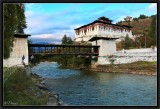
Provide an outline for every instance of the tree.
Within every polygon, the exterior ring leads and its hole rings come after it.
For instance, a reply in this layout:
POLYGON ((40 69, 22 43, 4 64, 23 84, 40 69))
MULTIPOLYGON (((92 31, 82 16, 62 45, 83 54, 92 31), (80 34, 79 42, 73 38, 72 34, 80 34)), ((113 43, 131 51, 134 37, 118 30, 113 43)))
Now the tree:
POLYGON ((151 44, 152 45, 156 45, 157 33, 157 15, 153 15, 152 18, 152 20, 150 28, 149 35, 152 39, 153 40, 151 44))
POLYGON ((67 37, 67 44, 73 44, 73 42, 71 38, 69 37, 67 37))
POLYGON ((15 33, 22 33, 23 34, 24 33, 24 29, 27 28, 26 24, 25 13, 24 15, 25 11, 25 7, 24 4, 20 3, 21 4, 17 5, 17 18, 19 21, 17 24, 17 29, 16 27, 15 33))
POLYGON ((71 38, 66 36, 65 34, 64 37, 62 39, 62 44, 73 44, 73 42, 71 38))
POLYGON ((4 36, 3 41, 4 47, 3 45, 4 52, 3 50, 4 54, 4 59, 8 58, 10 57, 10 53, 12 50, 14 38, 14 34, 17 33, 24 33, 23 29, 27 27, 26 24, 24 10, 25 12, 24 8, 24 4, 23 3, 9 4, 5 3, 7 4, 3 4, 3 17, 4 15, 3 30, 4 36))
POLYGON ((138 18, 138 19, 142 19, 149 18, 145 15, 141 14, 138 18))
POLYGON ((118 22, 115 24, 121 25, 123 21, 122 20, 118 22))
POLYGON ((134 21, 138 21, 138 18, 133 18, 134 21))
POLYGON ((62 39, 62 44, 66 44, 67 42, 67 36, 65 34, 64 37, 62 39))
POLYGON ((128 34, 127 34, 123 42, 122 41, 123 45, 123 48, 128 49, 132 47, 134 47, 134 43, 132 39, 129 38, 128 34))

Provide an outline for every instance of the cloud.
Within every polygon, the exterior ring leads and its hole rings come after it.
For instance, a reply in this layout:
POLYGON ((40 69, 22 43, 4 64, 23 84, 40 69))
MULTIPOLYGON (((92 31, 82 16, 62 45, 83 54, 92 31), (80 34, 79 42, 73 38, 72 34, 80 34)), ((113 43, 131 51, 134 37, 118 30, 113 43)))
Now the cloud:
POLYGON ((153 4, 149 5, 149 8, 157 8, 157 4, 155 3, 151 3, 153 4))
POLYGON ((72 29, 68 30, 55 31, 55 33, 47 34, 43 34, 33 35, 32 33, 31 37, 28 38, 30 39, 34 42, 33 43, 43 42, 47 42, 51 43, 55 42, 57 44, 61 43, 62 36, 63 37, 66 33, 67 37, 72 37, 70 38, 74 39, 74 30, 70 30, 72 29))
POLYGON ((37 12, 39 11, 40 12, 44 11, 41 4, 39 3, 25 3, 26 10, 38 11, 37 12))
POLYGON ((34 12, 30 10, 29 10, 25 12, 25 16, 30 17, 28 16, 33 16, 34 14, 34 12))
POLYGON ((48 38, 52 39, 50 38, 55 38, 53 39, 58 38, 54 36, 56 35, 52 34, 42 34, 40 35, 33 35, 32 38, 40 38, 44 39, 48 38))
MULTIPOLYGON (((86 7, 89 5, 85 4, 77 4, 69 5, 69 7, 55 11, 53 7, 52 6, 53 11, 49 10, 49 7, 45 10, 46 7, 43 6, 43 4, 35 3, 27 3, 26 6, 26 10, 25 12, 28 29, 25 29, 25 33, 31 34, 33 36, 29 37, 35 41, 46 41, 53 42, 55 41, 56 43, 61 42, 61 38, 66 34, 68 36, 72 37, 73 40, 75 36, 75 34, 74 29, 86 24, 93 22, 93 21, 102 16, 106 16, 107 17, 115 23, 121 20, 123 20, 123 18, 127 16, 136 17, 141 14, 145 14, 144 12, 148 13, 148 9, 152 14, 151 10, 152 11, 154 12, 156 8, 156 4, 147 5, 145 8, 141 4, 137 4, 137 8, 132 8, 132 6, 135 7, 131 4, 124 4, 124 6, 117 4, 109 4, 109 3, 101 5, 94 4, 95 7, 86 7), (48 13, 47 10, 48 10, 50 11, 48 13)), ((57 8, 59 5, 57 6, 56 4, 57 8)))
POLYGON ((152 3, 151 6, 150 4, 148 8, 150 12, 157 12, 157 3, 152 3))
POLYGON ((58 34, 41 34, 37 35, 33 35, 30 37, 28 38, 30 39, 34 42, 32 43, 46 42, 51 43, 55 42, 59 42, 60 44, 61 40, 62 36, 61 36, 58 34))

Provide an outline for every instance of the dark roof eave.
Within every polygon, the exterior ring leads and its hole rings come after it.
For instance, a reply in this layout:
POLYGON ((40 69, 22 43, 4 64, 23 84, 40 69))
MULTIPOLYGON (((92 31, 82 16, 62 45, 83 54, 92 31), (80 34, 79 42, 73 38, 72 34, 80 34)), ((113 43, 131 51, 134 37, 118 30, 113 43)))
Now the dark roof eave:
POLYGON ((73 30, 78 30, 79 29, 90 25, 96 23, 101 23, 111 25, 122 27, 131 28, 133 27, 126 25, 120 25, 109 23, 105 22, 107 23, 101 22, 96 20, 96 21, 93 22, 86 25, 84 25, 78 28, 77 28, 73 30))
POLYGON ((94 41, 102 39, 105 40, 115 40, 119 38, 113 38, 101 37, 93 37, 88 41, 94 41))
POLYGON ((14 34, 14 37, 24 38, 28 38, 27 37, 32 35, 29 34, 14 34))

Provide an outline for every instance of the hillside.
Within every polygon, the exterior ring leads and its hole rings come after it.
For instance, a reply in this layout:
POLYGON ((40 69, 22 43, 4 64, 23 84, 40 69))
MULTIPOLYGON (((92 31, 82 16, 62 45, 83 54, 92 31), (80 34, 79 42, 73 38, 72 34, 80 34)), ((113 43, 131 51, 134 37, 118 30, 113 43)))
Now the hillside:
MULTIPOLYGON (((142 47, 148 47, 155 46, 157 45, 156 41, 157 43, 157 24, 156 26, 157 22, 157 15, 153 15, 148 17, 149 16, 144 15, 140 15, 138 18, 134 18, 132 19, 134 20, 130 21, 130 25, 132 28, 131 27, 132 33, 132 34, 138 36, 143 36, 141 37, 134 37, 134 41, 131 40, 126 38, 124 42, 122 42, 123 44, 118 45, 118 49, 126 48, 130 47, 128 48, 136 48, 141 46, 142 47)), ((120 21, 115 24, 122 25, 129 25, 129 22, 125 21, 120 21)))
POLYGON ((141 33, 145 31, 149 31, 150 30, 150 26, 151 24, 152 18, 148 18, 144 19, 140 19, 137 21, 135 21, 131 22, 131 26, 134 28, 132 28, 133 34, 141 33))
MULTIPOLYGON (((150 25, 151 27, 151 23, 153 19, 154 18, 150 16, 150 17, 142 19, 138 18, 137 17, 135 21, 135 18, 134 20, 130 22, 130 26, 132 26, 132 31, 133 35, 137 34, 146 33, 148 34, 151 30, 150 25)), ((128 25, 129 23, 125 21, 121 21, 116 24, 124 25, 128 25)))

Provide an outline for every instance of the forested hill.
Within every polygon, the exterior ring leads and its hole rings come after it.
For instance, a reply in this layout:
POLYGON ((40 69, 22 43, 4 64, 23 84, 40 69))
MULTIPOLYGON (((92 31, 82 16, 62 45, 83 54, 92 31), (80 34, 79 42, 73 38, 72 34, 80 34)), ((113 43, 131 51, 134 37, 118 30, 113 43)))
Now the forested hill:
MULTIPOLYGON (((130 26, 132 26, 132 34, 134 35, 141 34, 146 37, 147 43, 147 47, 154 45, 156 46, 157 44, 156 45, 157 35, 157 15, 145 16, 147 15, 141 15, 137 18, 133 18, 132 22, 131 20, 130 22, 130 26)), ((120 21, 115 24, 124 25, 129 25, 129 22, 125 21, 120 21)), ((144 43, 144 39, 143 38, 145 37, 141 37, 141 42, 144 43)))
MULTIPOLYGON (((131 21, 130 20, 130 24, 133 28, 132 29, 133 36, 135 34, 148 33, 148 35, 150 31, 151 32, 154 27, 155 25, 156 27, 155 23, 156 25, 155 21, 154 21, 157 16, 158 15, 154 15, 147 17, 149 16, 141 15, 137 18, 133 18, 133 21, 131 21)), ((129 23, 129 22, 125 21, 121 21, 116 24, 124 25, 128 25, 129 23)))

